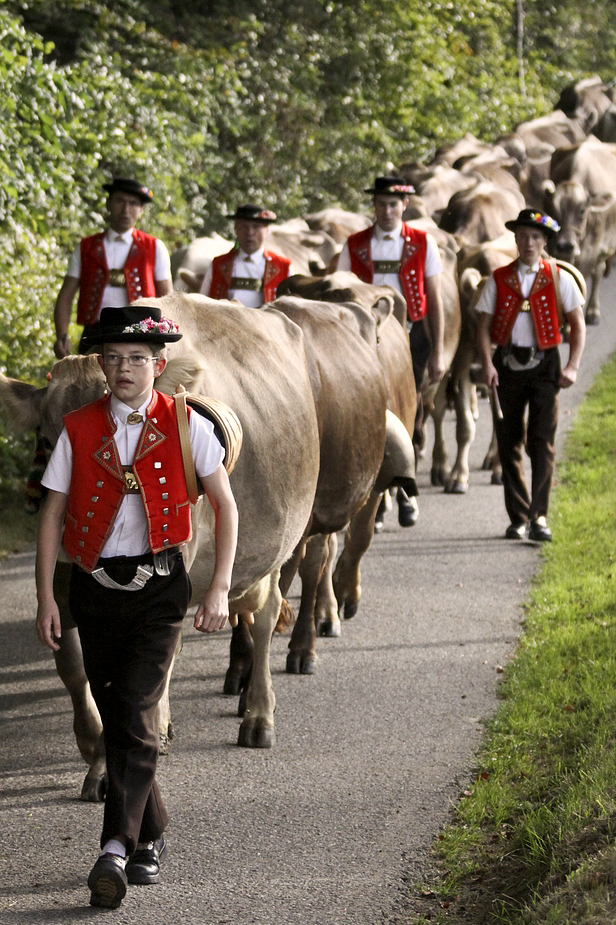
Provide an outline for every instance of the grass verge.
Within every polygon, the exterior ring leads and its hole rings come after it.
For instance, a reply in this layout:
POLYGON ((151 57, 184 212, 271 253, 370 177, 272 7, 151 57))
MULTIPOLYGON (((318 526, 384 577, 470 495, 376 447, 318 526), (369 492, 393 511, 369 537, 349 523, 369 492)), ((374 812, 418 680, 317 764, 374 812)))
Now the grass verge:
POLYGON ((505 671, 499 693, 503 701, 487 729, 474 780, 454 810, 452 823, 440 834, 436 847, 441 873, 438 883, 420 886, 418 902, 425 911, 412 917, 412 922, 446 922, 450 925, 482 925, 495 922, 515 925, 612 925, 616 920, 616 482, 616 362, 607 363, 581 407, 567 442, 566 459, 559 465, 551 521, 556 541, 543 550, 542 564, 525 607, 524 631, 515 657, 505 671))

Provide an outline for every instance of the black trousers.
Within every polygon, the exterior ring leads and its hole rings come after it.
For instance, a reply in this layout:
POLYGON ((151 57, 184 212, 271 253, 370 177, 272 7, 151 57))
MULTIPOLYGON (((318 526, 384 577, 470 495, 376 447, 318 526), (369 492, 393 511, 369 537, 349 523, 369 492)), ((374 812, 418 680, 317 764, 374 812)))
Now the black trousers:
POLYGON ((501 465, 506 509, 512 523, 519 524, 547 515, 555 462, 555 437, 558 419, 558 382, 561 368, 558 348, 546 349, 544 357, 537 366, 529 370, 513 371, 503 364, 503 348, 496 348, 493 361, 499 377, 498 394, 503 414, 503 419, 494 418, 495 429, 501 465), (524 446, 530 459, 532 478, 530 495, 525 479, 523 461, 524 446), (528 424, 524 422, 528 408, 528 424))
MULTIPOLYGON (((79 631, 86 673, 103 722, 108 779, 101 847, 111 838, 124 836, 129 854, 138 842, 147 842, 160 837, 169 820, 155 777, 159 746, 157 706, 164 690, 166 677, 181 632, 182 622, 190 600, 190 583, 180 554, 174 552, 170 576, 153 575, 142 590, 128 592, 105 588, 82 569, 73 566, 68 603, 79 631)), ((99 560, 114 581, 125 585, 134 577, 137 565, 149 560, 142 556, 99 560)))
POLYGON ((417 395, 417 406, 413 439, 414 446, 421 446, 423 442, 423 422, 424 410, 421 389, 425 371, 432 351, 432 346, 425 327, 426 321, 413 322, 409 337, 413 371, 417 395))

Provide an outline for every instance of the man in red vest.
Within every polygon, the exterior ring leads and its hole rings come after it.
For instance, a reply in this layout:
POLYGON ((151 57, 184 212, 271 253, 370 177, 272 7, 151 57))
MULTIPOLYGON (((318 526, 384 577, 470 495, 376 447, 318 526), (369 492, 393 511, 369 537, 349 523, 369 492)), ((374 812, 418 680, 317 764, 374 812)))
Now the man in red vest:
POLYGON ((268 226, 276 220, 276 214, 257 205, 248 204, 238 207, 235 214, 228 217, 235 221, 236 246, 228 253, 215 258, 206 273, 200 292, 213 299, 236 299, 246 306, 256 308, 275 299, 277 286, 291 274, 291 260, 265 249, 268 226))
MULTIPOLYGON (((376 177, 374 187, 364 191, 372 195, 376 221, 370 228, 350 236, 340 255, 338 269, 355 273, 364 282, 391 286, 404 294, 407 305, 407 321, 410 331, 410 345, 418 399, 417 423, 423 420, 423 406, 421 400, 421 387, 426 369, 431 383, 439 383, 444 373, 443 343, 444 322, 441 288, 442 263, 435 239, 430 235, 403 222, 403 215, 414 189, 401 176, 376 177)), ((398 495, 399 521, 402 526, 410 526, 416 522, 418 514, 416 498, 407 498, 400 489, 398 495)), ((382 510, 377 517, 376 530, 382 525, 382 510)))
MULTIPOLYGON (((108 781, 100 853, 88 877, 91 905, 117 909, 129 884, 158 883, 168 818, 155 777, 159 745, 157 710, 192 592, 180 548, 191 537, 191 515, 174 400, 152 388, 167 364, 160 348, 182 337, 174 323, 161 317, 160 308, 104 307, 94 345, 101 343, 103 352, 98 358, 111 394, 66 415, 65 424, 42 481, 49 492, 41 514, 37 546, 36 575, 38 605, 36 623, 38 639, 54 651, 60 649, 61 622, 52 584, 60 543, 73 563, 69 595, 70 612, 78 628, 86 673, 103 722, 108 781)), ((188 429, 195 471, 215 512, 215 567, 211 582, 197 610, 193 626, 202 633, 223 629, 229 615, 228 598, 237 538, 237 509, 223 462, 224 450, 208 420, 188 409, 188 429)))
POLYGON ((560 231, 556 221, 544 213, 524 208, 516 219, 504 223, 514 233, 519 256, 514 262, 497 270, 487 281, 477 304, 478 320, 477 344, 481 359, 484 380, 497 399, 494 420, 503 479, 505 503, 510 522, 505 535, 509 539, 530 539, 537 542, 551 541, 552 535, 546 521, 555 460, 555 438, 558 415, 558 390, 575 384, 585 341, 584 298, 572 276, 544 258, 543 252, 549 239, 560 231), (563 322, 560 305, 570 329, 568 361, 562 370, 558 345, 562 343, 561 329, 563 322), (524 446, 530 458, 533 485, 529 494, 524 474, 523 459, 524 446), (497 344, 493 358, 491 344, 497 344), (528 422, 525 427, 525 414, 528 407, 528 422))
MULTIPOLYGON (((153 196, 149 189, 134 179, 116 178, 111 183, 102 184, 107 193, 108 228, 103 232, 84 238, 72 254, 54 309, 55 336, 54 353, 59 359, 71 353, 68 331, 75 295, 79 292, 77 322, 84 326, 83 337, 94 334, 102 306, 123 306, 141 297, 162 296, 172 291, 170 260, 167 249, 161 241, 135 228, 148 202, 152 202, 153 196)), ((81 342, 78 351, 83 352, 81 342)))

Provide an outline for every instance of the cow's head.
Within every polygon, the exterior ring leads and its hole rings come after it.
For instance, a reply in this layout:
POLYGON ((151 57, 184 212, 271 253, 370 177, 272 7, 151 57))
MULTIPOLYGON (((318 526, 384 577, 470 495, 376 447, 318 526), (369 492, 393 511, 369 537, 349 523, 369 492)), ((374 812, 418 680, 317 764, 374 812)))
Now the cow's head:
POLYGON ((592 196, 578 181, 564 181, 555 186, 552 180, 546 180, 543 185, 544 209, 559 222, 562 230, 550 241, 549 250, 551 254, 562 259, 571 261, 580 255, 583 241, 589 236, 597 236, 600 232, 600 227, 607 211, 616 202, 616 195, 611 191, 592 196))
POLYGON ((69 356, 56 363, 48 375, 48 385, 43 388, 38 388, 27 383, 8 378, 0 374, 0 404, 11 431, 15 433, 38 429, 46 449, 53 449, 62 428, 64 415, 86 403, 103 396, 105 388, 105 379, 95 356, 69 356))

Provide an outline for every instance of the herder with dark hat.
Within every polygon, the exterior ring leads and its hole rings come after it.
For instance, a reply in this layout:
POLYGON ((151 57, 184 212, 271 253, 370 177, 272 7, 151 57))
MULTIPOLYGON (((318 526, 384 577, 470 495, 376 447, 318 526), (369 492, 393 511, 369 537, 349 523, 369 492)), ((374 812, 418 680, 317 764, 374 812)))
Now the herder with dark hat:
MULTIPOLYGON (((54 309, 55 336, 54 353, 60 359, 71 352, 68 332, 74 299, 78 291, 77 323, 84 326, 83 337, 95 333, 102 306, 120 307, 140 298, 162 296, 172 291, 171 271, 169 254, 163 242, 136 228, 146 206, 153 201, 153 193, 144 185, 135 179, 118 177, 102 185, 107 195, 108 227, 102 232, 84 238, 73 252, 54 309)), ((77 352, 85 352, 81 342, 77 352)))
MULTIPOLYGON (((375 223, 369 228, 350 236, 341 253, 338 264, 338 270, 351 271, 364 282, 392 286, 404 295, 407 305, 407 321, 410 332, 410 344, 418 399, 417 406, 416 428, 420 426, 423 416, 421 388, 426 368, 430 383, 438 383, 444 374, 444 318, 441 291, 442 264, 437 244, 433 236, 403 222, 403 214, 415 189, 400 176, 380 176, 365 192, 373 197, 375 223)), ((419 516, 416 498, 407 498, 400 488, 398 492, 399 523, 403 526, 412 526, 419 516)), ((382 511, 380 509, 375 527, 377 531, 382 528, 382 511)))
MULTIPOLYGON (((48 495, 41 514, 37 548, 36 572, 38 604, 36 627, 39 640, 56 652, 62 644, 60 617, 54 595, 53 574, 61 542, 73 564, 69 596, 70 612, 78 627, 86 673, 103 722, 108 780, 100 854, 88 877, 91 905, 117 909, 129 885, 158 883, 168 817, 155 777, 159 745, 157 709, 191 596, 181 548, 191 537, 191 515, 175 401, 153 388, 165 367, 164 345, 182 338, 176 323, 163 317, 156 306, 104 307, 95 343, 102 346, 98 359, 111 393, 69 414, 43 478, 48 495)), ((215 513, 216 564, 211 583, 197 609, 194 625, 199 632, 222 630, 229 616, 228 597, 237 537, 237 509, 223 461, 224 450, 208 420, 188 409, 188 426, 195 469, 215 513)))
POLYGON ((478 322, 477 346, 481 357, 483 377, 494 397, 494 422, 502 471, 505 503, 510 522, 504 536, 509 539, 529 539, 536 542, 550 541, 552 537, 547 518, 555 460, 555 437, 558 420, 558 393, 561 388, 569 388, 575 383, 585 342, 584 297, 571 273, 564 271, 543 253, 548 240, 559 233, 559 225, 550 215, 527 207, 504 225, 514 233, 519 257, 510 264, 495 271, 487 281, 477 304, 478 322), (565 321, 570 327, 568 361, 562 370, 558 346, 562 343, 561 329, 565 321), (525 448, 530 458, 532 474, 530 494, 525 480, 523 457, 525 448), (497 345, 492 357, 492 344, 497 345))
POLYGON ((215 299, 236 299, 246 306, 256 308, 275 299, 277 286, 292 273, 291 262, 288 258, 279 255, 265 247, 269 225, 276 221, 277 215, 272 211, 255 204, 245 204, 237 208, 235 213, 227 217, 235 222, 234 226, 237 243, 228 253, 216 257, 208 269, 201 288, 201 293, 215 299))

